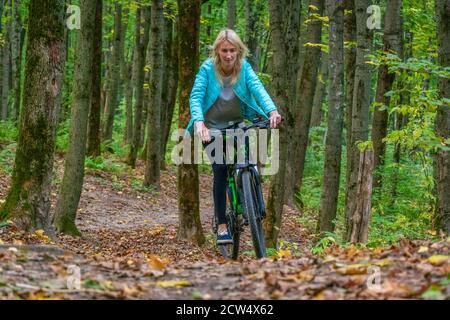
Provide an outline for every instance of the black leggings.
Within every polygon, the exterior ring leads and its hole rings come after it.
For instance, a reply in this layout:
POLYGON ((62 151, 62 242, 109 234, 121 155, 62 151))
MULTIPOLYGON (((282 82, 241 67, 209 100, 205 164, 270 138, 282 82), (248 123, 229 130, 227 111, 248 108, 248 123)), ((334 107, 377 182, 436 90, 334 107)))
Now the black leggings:
MULTIPOLYGON (((226 199, 228 174, 227 171, 227 166, 225 163, 221 164, 217 164, 210 158, 212 163, 213 177, 213 190, 214 208, 214 212, 219 224, 226 224, 226 199)), ((207 143, 203 143, 203 147, 207 147, 210 143, 214 141, 214 137, 212 137, 211 141, 207 143)), ((215 150, 212 150, 211 155, 213 158, 215 155, 215 150)), ((225 154, 225 140, 224 140, 223 150, 225 154)))

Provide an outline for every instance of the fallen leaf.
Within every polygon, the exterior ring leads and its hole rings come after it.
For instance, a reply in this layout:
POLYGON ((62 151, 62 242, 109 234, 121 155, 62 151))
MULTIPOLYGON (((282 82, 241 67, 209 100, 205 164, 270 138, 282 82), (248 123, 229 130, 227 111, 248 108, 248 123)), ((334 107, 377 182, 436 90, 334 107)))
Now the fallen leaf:
POLYGON ((147 257, 147 261, 151 267, 156 269, 161 270, 165 269, 170 262, 168 259, 162 259, 154 255, 150 255, 147 257))
POLYGON ((367 272, 368 265, 364 264, 351 264, 353 265, 348 265, 337 269, 336 271, 339 273, 346 275, 366 274, 367 272))
POLYGON ((168 287, 184 287, 191 286, 192 284, 192 283, 186 280, 167 280, 165 281, 160 281, 156 282, 156 286, 165 288, 168 287))
POLYGON ((428 252, 429 248, 425 246, 420 246, 419 251, 418 249, 418 253, 421 253, 428 252))
POLYGON ((427 261, 433 265, 438 266, 443 264, 448 260, 450 259, 450 256, 444 255, 433 255, 428 258, 427 261))

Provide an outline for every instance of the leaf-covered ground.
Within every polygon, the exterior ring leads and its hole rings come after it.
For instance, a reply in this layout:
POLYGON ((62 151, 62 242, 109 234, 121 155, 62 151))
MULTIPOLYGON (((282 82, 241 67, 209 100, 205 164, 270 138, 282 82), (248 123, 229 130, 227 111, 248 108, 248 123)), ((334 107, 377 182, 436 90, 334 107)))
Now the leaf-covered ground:
MULTIPOLYGON (((77 238, 60 235, 54 244, 43 232, 25 233, 15 228, 14 223, 0 226, 0 299, 123 299, 347 299, 448 299, 450 295, 450 239, 434 243, 405 240, 390 248, 364 248, 331 246, 320 255, 310 254, 313 235, 298 223, 300 213, 287 207, 281 237, 284 246, 269 258, 258 261, 253 257, 248 229, 244 231, 242 256, 237 262, 225 261, 217 252, 211 230, 212 211, 211 180, 210 175, 201 175, 201 218, 207 241, 204 246, 199 247, 177 239, 177 202, 176 173, 171 169, 163 172, 161 191, 143 190, 140 186, 143 176, 141 165, 136 172, 116 173, 88 170, 76 223, 84 236, 77 238), (77 289, 76 276, 79 269, 81 289, 77 289)), ((0 199, 4 199, 10 177, 0 173, 0 199)), ((61 177, 61 160, 56 164, 57 178, 61 177)), ((57 190, 56 184, 52 196, 55 203, 57 190)))

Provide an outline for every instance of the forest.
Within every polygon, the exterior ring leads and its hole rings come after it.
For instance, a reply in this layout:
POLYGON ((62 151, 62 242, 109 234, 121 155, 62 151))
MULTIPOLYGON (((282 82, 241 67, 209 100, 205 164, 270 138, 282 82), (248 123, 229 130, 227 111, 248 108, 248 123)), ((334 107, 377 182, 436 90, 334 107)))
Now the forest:
POLYGON ((419 299, 448 300, 450 291, 450 0, 0 0, 0 299, 290 299, 419 299), (283 120, 277 128, 270 130, 271 157, 277 149, 277 172, 261 176, 265 213, 262 225, 265 248, 262 260, 255 247, 251 226, 243 226, 238 259, 228 259, 219 251, 214 226, 213 172, 209 163, 178 163, 175 158, 192 115, 190 95, 202 65, 210 57, 216 37, 224 29, 234 29, 248 49, 246 60, 269 94, 283 120))

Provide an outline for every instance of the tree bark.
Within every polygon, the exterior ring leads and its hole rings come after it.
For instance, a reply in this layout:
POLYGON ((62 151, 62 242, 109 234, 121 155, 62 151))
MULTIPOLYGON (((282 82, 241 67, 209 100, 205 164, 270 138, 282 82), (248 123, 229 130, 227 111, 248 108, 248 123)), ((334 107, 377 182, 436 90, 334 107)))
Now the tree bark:
POLYGON ((112 140, 114 120, 114 118, 119 101, 120 64, 120 60, 123 55, 121 53, 123 49, 121 41, 121 33, 123 32, 122 23, 122 5, 119 3, 115 3, 115 12, 114 35, 112 59, 110 67, 110 75, 108 79, 107 89, 105 101, 105 121, 103 131, 103 140, 112 140))
POLYGON ((29 230, 37 228, 42 229, 51 234, 50 197, 56 130, 65 54, 64 35, 64 24, 65 2, 61 0, 31 0, 29 4, 28 35, 28 43, 26 55, 26 70, 24 86, 23 112, 21 113, 19 134, 16 155, 11 184, 6 201, 1 210, 0 216, 8 216, 13 218, 21 229, 29 230))
POLYGON ((257 1, 245 0, 246 31, 245 33, 246 37, 246 44, 249 50, 249 55, 248 59, 253 68, 255 72, 259 72, 259 62, 260 58, 259 53, 260 53, 259 46, 259 39, 260 27, 259 27, 263 5, 264 5, 262 1, 257 1))
MULTIPOLYGON (((300 193, 306 156, 311 118, 313 100, 317 81, 318 66, 320 61, 320 48, 315 46, 308 46, 305 50, 304 63, 301 70, 298 92, 302 94, 297 95, 297 102, 294 111, 294 105, 291 112, 294 114, 294 122, 290 124, 288 129, 294 138, 291 139, 290 150, 293 150, 293 156, 288 158, 286 178, 286 184, 285 203, 292 205, 295 203, 295 196, 300 193)), ((308 25, 307 30, 307 43, 317 44, 321 44, 322 22, 318 19, 313 18, 308 25)), ((311 5, 317 9, 310 8, 310 14, 316 14, 320 16, 323 14, 324 0, 311 0, 311 5)), ((297 78, 293 79, 296 84, 297 78)), ((294 41, 298 42, 298 37, 294 41)))
POLYGON ((142 8, 138 7, 136 15, 135 42, 136 42, 136 66, 134 69, 135 74, 133 77, 135 80, 135 115, 134 120, 133 141, 132 141, 128 158, 128 164, 133 168, 135 168, 138 151, 140 147, 142 124, 143 102, 143 91, 145 71, 144 69, 146 57, 147 47, 149 40, 149 33, 151 21, 151 7, 146 7, 142 8), (144 32, 141 37, 141 25, 144 25, 144 32))
MULTIPOLYGON (((383 140, 387 136, 388 118, 388 109, 390 102, 390 96, 386 95, 391 89, 395 79, 395 73, 389 72, 388 65, 383 64, 379 67, 378 74, 378 80, 375 100, 376 104, 374 114, 372 129, 372 137, 374 152, 374 165, 375 169, 383 166, 386 146, 383 140)), ((383 52, 400 55, 401 45, 401 12, 402 0, 392 0, 387 2, 384 22, 385 26, 383 42, 384 42, 383 52)), ((382 174, 376 174, 374 180, 374 187, 380 187, 382 182, 382 174)))
MULTIPOLYGON (((179 103, 180 107, 179 114, 179 128, 183 129, 187 126, 189 119, 189 94, 192 89, 195 76, 199 66, 199 40, 200 18, 200 0, 178 0, 179 16, 179 27, 178 31, 179 43, 179 103)), ((199 190, 198 167, 196 164, 182 164, 178 167, 179 217, 179 224, 178 237, 199 244, 203 244, 205 240, 200 220, 199 211, 199 190)))
POLYGON ((84 165, 86 150, 88 119, 92 93, 93 73, 92 69, 93 63, 93 50, 94 44, 92 40, 94 35, 97 2, 90 0, 81 0, 80 4, 80 8, 83 13, 81 16, 81 28, 77 33, 77 38, 75 52, 74 75, 73 102, 71 114, 71 123, 68 149, 65 158, 64 173, 60 189, 56 207, 55 220, 55 224, 58 231, 64 233, 77 236, 81 235, 75 224, 77 210, 82 191, 84 176, 84 165))
MULTIPOLYGON (((434 161, 435 175, 437 179, 437 196, 438 198, 436 214, 436 223, 437 227, 450 234, 450 194, 449 190, 450 182, 450 151, 447 150, 450 148, 450 105, 449 101, 450 97, 450 78, 440 77, 438 86, 440 97, 448 100, 438 106, 435 122, 435 129, 436 135, 441 142, 447 149, 441 149, 436 152, 434 161)), ((438 55, 439 65, 446 68, 450 67, 450 0, 436 0, 435 6, 437 26, 438 42, 438 55)))
MULTIPOLYGON (((6 121, 8 117, 9 113, 9 107, 8 102, 11 88, 10 86, 11 56, 11 36, 12 30, 11 25, 11 21, 10 19, 4 22, 5 26, 4 31, 4 43, 0 49, 2 52, 2 67, 1 73, 2 77, 1 82, 1 91, 2 93, 0 103, 0 121, 6 121)), ((4 13, 5 17, 9 18, 13 15, 11 13, 10 0, 6 0, 5 4, 4 13)))
POLYGON ((323 113, 322 106, 326 96, 328 76, 329 63, 328 54, 324 52, 321 52, 321 65, 318 80, 315 91, 313 102, 312 113, 311 118, 311 122, 310 126, 313 127, 320 126, 322 119, 323 113))
POLYGON ((228 9, 227 28, 232 29, 234 29, 236 24, 236 0, 227 0, 228 9))
MULTIPOLYGON (((345 74, 345 116, 346 138, 346 158, 347 166, 348 168, 351 156, 351 127, 352 119, 353 97, 356 63, 356 27, 355 0, 344 0, 345 11, 344 12, 344 43, 347 43, 344 54, 345 74)), ((346 185, 349 185, 350 173, 347 167, 346 174, 346 185)), ((348 201, 346 192, 345 204, 348 201)))
POLYGON ((21 50, 22 47, 21 42, 21 34, 22 26, 20 12, 20 8, 21 4, 20 0, 14 0, 14 5, 12 9, 12 17, 11 40, 11 45, 12 77, 14 97, 14 102, 13 106, 14 114, 14 120, 18 122, 20 110, 21 94, 21 57, 22 59, 21 50))
POLYGON ((360 151, 356 142, 368 140, 369 126, 368 127, 370 108, 371 73, 371 69, 366 62, 366 55, 371 52, 373 31, 367 28, 366 24, 367 20, 367 15, 366 11, 371 2, 367 0, 357 0, 355 4, 356 13, 357 39, 356 65, 354 85, 352 113, 350 151, 350 157, 348 160, 349 180, 347 185, 346 222, 347 220, 346 229, 347 230, 346 237, 347 241, 351 240, 353 222, 353 215, 356 211, 357 201, 357 183, 358 179, 360 151))
POLYGON ((363 243, 367 242, 368 236, 368 228, 370 220, 371 206, 372 182, 372 174, 374 166, 374 158, 373 150, 366 150, 360 153, 360 156, 358 168, 358 176, 356 190, 357 188, 357 194, 355 210, 352 214, 352 224, 349 241, 353 243, 363 243))
POLYGON ((266 242, 267 247, 276 248, 279 233, 281 225, 285 192, 286 164, 289 132, 287 126, 292 127, 294 123, 294 116, 292 112, 296 99, 296 82, 299 67, 298 60, 299 56, 298 52, 299 21, 301 2, 300 0, 292 1, 280 1, 270 0, 269 5, 270 29, 272 35, 273 61, 273 80, 271 86, 274 99, 280 113, 285 119, 285 124, 281 125, 279 131, 279 166, 278 173, 272 178, 269 190, 269 195, 267 203, 266 217, 264 221, 264 226, 266 242))
POLYGON ((144 182, 144 186, 155 186, 159 191, 160 184, 161 141, 162 139, 161 130, 161 113, 162 91, 163 63, 163 35, 164 29, 163 4, 163 0, 152 0, 152 7, 151 46, 151 64, 150 101, 147 118, 147 147, 146 162, 144 182))
POLYGON ((92 38, 93 44, 92 73, 92 87, 91 106, 89 116, 87 150, 87 155, 95 158, 95 157, 100 156, 101 152, 100 146, 101 146, 100 132, 101 120, 101 92, 102 80, 101 73, 102 51, 102 24, 103 0, 95 0, 96 4, 95 13, 95 21, 94 30, 92 38))
MULTIPOLYGON (((165 157, 170 130, 173 118, 174 108, 175 110, 176 95, 178 80, 178 67, 177 69, 178 59, 177 48, 176 43, 177 39, 174 40, 173 31, 174 25, 174 21, 168 18, 165 18, 164 41, 165 41, 164 50, 164 72, 162 100, 163 109, 162 110, 161 125, 162 129, 161 152, 162 157, 161 160, 161 168, 163 171, 166 167, 165 157)), ((168 9, 168 13, 172 13, 172 9, 168 9)))
POLYGON ((329 96, 328 127, 326 137, 325 152, 324 175, 323 189, 321 197, 321 203, 320 216, 317 229, 319 232, 330 231, 334 231, 334 220, 336 216, 340 181, 342 141, 342 133, 344 113, 344 70, 343 27, 344 7, 343 0, 326 0, 327 11, 329 18, 329 57, 330 91, 329 96))

